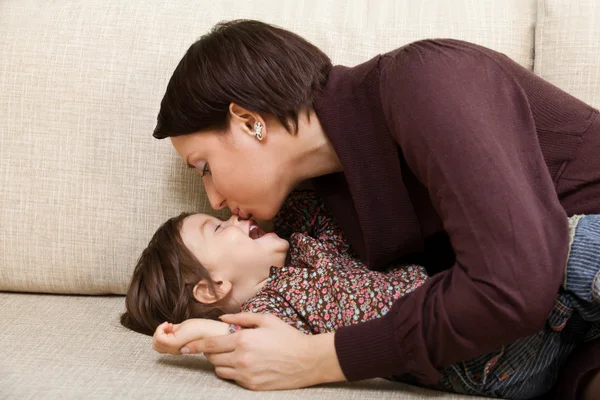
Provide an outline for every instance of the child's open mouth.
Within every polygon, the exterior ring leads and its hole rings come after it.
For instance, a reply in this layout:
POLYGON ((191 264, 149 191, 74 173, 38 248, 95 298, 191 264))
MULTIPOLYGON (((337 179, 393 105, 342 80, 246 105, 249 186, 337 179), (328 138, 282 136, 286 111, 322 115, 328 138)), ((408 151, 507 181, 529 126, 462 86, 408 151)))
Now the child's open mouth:
POLYGON ((255 221, 251 220, 250 219, 249 236, 251 239, 255 240, 263 236, 263 232, 260 229, 255 221))

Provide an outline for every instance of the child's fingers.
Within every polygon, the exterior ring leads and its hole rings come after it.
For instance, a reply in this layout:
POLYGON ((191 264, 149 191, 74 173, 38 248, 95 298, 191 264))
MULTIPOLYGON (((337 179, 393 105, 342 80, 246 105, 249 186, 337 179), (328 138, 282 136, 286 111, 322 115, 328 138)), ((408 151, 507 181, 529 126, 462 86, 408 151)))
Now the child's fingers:
POLYGON ((167 323, 168 322, 163 322, 165 323, 160 324, 155 330, 154 336, 156 336, 164 333, 165 331, 165 327, 167 323))
POLYGON ((153 349, 159 353, 164 354, 179 354, 179 343, 174 343, 175 338, 172 332, 173 328, 173 324, 166 321, 157 327, 153 336, 153 349))
POLYGON ((158 352, 162 354, 179 354, 179 343, 175 344, 171 342, 167 336, 163 336, 154 339, 152 345, 153 349, 158 352))
POLYGON ((167 321, 166 321, 162 323, 156 328, 159 329, 163 329, 163 330, 168 326, 169 322, 167 321))

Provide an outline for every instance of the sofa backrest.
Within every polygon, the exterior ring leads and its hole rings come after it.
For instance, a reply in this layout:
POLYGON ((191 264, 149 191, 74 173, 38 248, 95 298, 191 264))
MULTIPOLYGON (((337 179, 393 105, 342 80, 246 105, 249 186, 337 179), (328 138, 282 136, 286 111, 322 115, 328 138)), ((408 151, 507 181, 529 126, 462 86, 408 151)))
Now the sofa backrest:
POLYGON ((432 0, 425 2, 409 0, 297 1, 268 0, 247 2, 229 1, 140 0, 91 2, 82 0, 50 1, 22 0, 0 2, 0 283, 0 290, 82 294, 125 293, 135 262, 156 228, 166 219, 183 211, 210 211, 198 177, 184 167, 167 141, 157 141, 151 137, 162 96, 173 69, 189 46, 217 22, 237 18, 258 19, 287 28, 309 39, 329 54, 335 64, 353 65, 415 40, 434 37, 449 37, 471 41, 501 51, 529 68, 533 68, 533 39, 537 5, 535 0, 432 0))
POLYGON ((579 0, 575 1, 555 0, 538 0, 538 8, 535 41, 535 61, 534 72, 559 87, 595 107, 600 109, 600 2, 596 0, 579 0))

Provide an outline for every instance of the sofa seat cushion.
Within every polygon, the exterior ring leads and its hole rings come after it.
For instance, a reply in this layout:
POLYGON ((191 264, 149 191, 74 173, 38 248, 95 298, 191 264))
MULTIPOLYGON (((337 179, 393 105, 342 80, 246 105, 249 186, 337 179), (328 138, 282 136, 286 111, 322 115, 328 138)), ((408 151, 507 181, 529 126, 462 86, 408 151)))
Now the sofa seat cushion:
POLYGON ((202 355, 182 356, 161 355, 153 351, 150 337, 126 330, 117 321, 123 306, 123 296, 76 296, 10 293, 0 292, 0 320, 4 321, 0 334, 0 399, 42 398, 163 399, 271 399, 276 400, 313 398, 324 399, 417 399, 431 396, 441 400, 473 399, 469 397, 435 392, 400 383, 377 379, 350 384, 342 383, 292 391, 255 393, 241 388, 230 382, 217 378, 210 363, 202 355))

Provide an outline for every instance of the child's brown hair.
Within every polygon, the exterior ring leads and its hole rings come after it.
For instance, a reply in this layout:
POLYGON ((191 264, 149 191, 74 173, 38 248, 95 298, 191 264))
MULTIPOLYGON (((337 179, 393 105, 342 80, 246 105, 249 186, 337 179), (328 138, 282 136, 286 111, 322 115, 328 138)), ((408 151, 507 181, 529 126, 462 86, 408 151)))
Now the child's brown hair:
POLYGON ((193 295, 193 288, 201 280, 208 282, 211 290, 215 292, 214 284, 209 273, 187 248, 182 240, 180 232, 183 221, 191 213, 184 213, 170 219, 160 226, 141 255, 134 270, 131 283, 126 296, 126 311, 121 315, 120 322, 125 327, 143 334, 152 335, 158 325, 165 321, 179 323, 190 318, 206 318, 215 319, 224 313, 218 306, 204 304, 196 301, 193 295))

